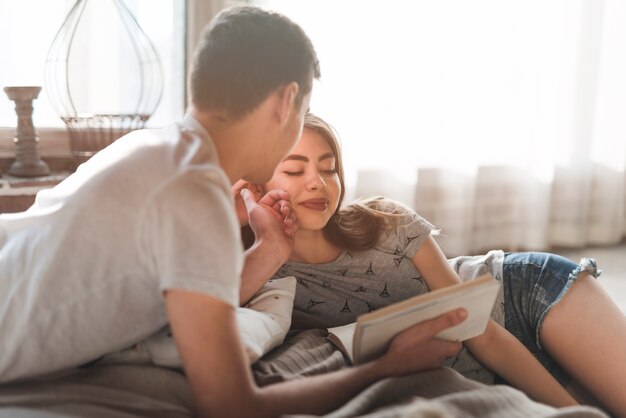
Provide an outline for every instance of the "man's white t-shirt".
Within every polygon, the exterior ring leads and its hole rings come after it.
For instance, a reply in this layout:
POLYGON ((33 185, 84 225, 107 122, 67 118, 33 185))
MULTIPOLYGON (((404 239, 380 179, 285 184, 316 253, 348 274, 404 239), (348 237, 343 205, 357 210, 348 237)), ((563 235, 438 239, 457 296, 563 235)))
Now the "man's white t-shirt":
POLYGON ((230 182, 220 167, 215 147, 208 134, 194 118, 189 115, 182 122, 159 130, 144 130, 130 133, 96 155, 56 187, 39 193, 33 206, 23 213, 0 215, 0 382, 65 370, 141 341, 167 324, 163 293, 167 289, 182 289, 210 295, 234 306, 238 305, 239 280, 243 259, 238 224, 230 192, 230 182))

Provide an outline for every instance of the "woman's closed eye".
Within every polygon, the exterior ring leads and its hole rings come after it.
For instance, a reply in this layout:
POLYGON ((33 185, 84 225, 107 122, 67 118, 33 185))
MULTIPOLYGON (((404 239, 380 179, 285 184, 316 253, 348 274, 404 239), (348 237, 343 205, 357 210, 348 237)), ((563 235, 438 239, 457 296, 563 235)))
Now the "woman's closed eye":
MULTIPOLYGON (((304 174, 304 170, 293 170, 295 171, 287 170, 283 170, 283 174, 287 175, 288 176, 299 176, 304 174)), ((334 168, 330 169, 325 169, 318 171, 324 175, 333 175, 337 173, 337 170, 334 168)))

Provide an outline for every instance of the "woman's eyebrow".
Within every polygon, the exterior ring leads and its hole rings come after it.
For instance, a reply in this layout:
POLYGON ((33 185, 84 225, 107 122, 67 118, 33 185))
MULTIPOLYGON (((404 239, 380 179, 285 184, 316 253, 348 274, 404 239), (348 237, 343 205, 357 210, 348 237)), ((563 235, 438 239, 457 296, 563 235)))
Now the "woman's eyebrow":
MULTIPOLYGON (((307 156, 295 154, 291 154, 286 156, 283 160, 284 161, 294 160, 298 161, 309 162, 309 158, 307 156)), ((318 162, 326 159, 334 158, 334 154, 331 152, 322 155, 318 158, 318 162)))
POLYGON ((319 157, 318 161, 322 161, 322 160, 334 158, 334 154, 331 152, 327 153, 326 153, 319 157))
POLYGON ((284 161, 293 160, 307 162, 309 161, 308 157, 301 155, 293 154, 289 154, 291 155, 287 155, 283 160, 284 161))

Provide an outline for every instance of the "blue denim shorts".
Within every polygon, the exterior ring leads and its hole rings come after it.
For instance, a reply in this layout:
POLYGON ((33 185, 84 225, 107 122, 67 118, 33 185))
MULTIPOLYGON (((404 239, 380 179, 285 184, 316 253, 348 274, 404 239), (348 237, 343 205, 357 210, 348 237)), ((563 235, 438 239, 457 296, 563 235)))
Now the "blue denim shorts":
POLYGON ((584 258, 577 264, 559 255, 535 252, 505 254, 503 272, 505 323, 506 329, 522 342, 526 347, 563 386, 567 386, 571 380, 570 376, 548 354, 542 347, 539 338, 539 331, 548 312, 558 303, 582 272, 587 271, 597 278, 600 273, 597 267, 595 260, 584 258))

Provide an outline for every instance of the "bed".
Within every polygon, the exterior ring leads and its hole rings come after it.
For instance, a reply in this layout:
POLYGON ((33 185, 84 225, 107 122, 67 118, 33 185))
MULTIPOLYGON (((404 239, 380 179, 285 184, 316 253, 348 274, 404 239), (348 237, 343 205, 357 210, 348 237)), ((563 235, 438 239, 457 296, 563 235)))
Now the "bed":
MULTIPOLYGON (((23 418, 84 417, 103 418, 158 417, 175 418, 193 416, 191 396, 182 373, 176 369, 154 365, 138 350, 135 359, 127 358, 123 361, 104 361, 87 366, 69 375, 25 383, 17 383, 0 388, 0 417, 23 418)), ((529 400, 524 394, 510 387, 502 385, 488 386, 468 379, 447 367, 408 376, 383 380, 369 387, 339 409, 326 415, 330 418, 365 416, 385 418, 396 417, 552 417, 608 417, 599 410, 588 407, 572 407, 558 410, 529 400)), ((326 330, 312 329, 295 333, 253 365, 254 378, 261 386, 327 372, 347 366, 342 353, 326 340, 326 330)))
MULTIPOLYGON (((193 416, 193 400, 182 371, 182 364, 170 332, 167 326, 147 340, 62 375, 0 386, 0 418, 58 418, 62 417, 101 418, 178 418, 193 416)), ((521 392, 504 385, 487 386, 465 376, 476 378, 472 373, 472 364, 465 368, 443 368, 377 382, 353 398, 342 407, 325 415, 330 418, 366 416, 383 418, 400 417, 446 418, 451 417, 586 417, 608 417, 599 410, 588 407, 572 407, 558 410, 532 401, 521 392)), ((329 372, 349 366, 343 354, 327 338, 327 330, 316 327, 315 317, 292 310, 297 280, 293 276, 267 282, 247 305, 236 310, 238 326, 257 384, 263 386, 329 372)))

